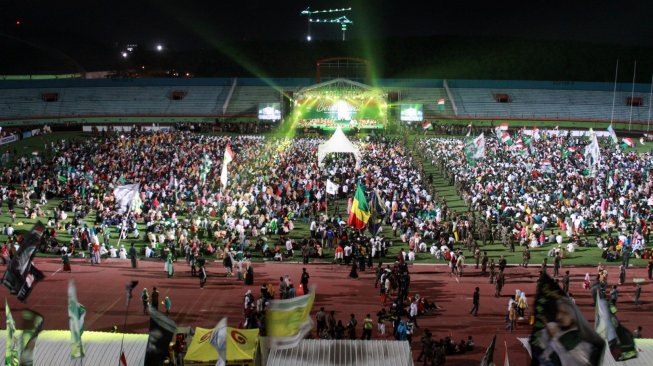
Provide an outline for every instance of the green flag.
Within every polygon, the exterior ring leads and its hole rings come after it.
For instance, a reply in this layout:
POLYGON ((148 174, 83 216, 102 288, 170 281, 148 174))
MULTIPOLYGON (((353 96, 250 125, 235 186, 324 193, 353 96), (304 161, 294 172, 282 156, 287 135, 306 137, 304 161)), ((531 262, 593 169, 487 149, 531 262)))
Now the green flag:
POLYGON ((67 182, 68 178, 66 176, 60 175, 59 174, 58 179, 61 182, 67 182))
POLYGON ((69 322, 71 337, 71 351, 70 355, 71 359, 76 359, 82 357, 84 357, 85 353, 81 338, 84 330, 84 320, 86 311, 85 307, 78 302, 76 292, 76 288, 74 280, 70 280, 68 288, 68 308, 69 322))
POLYGON ((5 299, 6 317, 6 325, 7 329, 6 338, 6 346, 5 365, 12 366, 19 366, 19 346, 20 342, 16 333, 15 323, 12 315, 7 301, 5 299))
POLYGON ((23 326, 24 328, 21 335, 21 343, 20 360, 19 364, 22 366, 32 366, 33 362, 34 350, 37 338, 43 327, 44 317, 40 314, 28 309, 22 310, 23 326))

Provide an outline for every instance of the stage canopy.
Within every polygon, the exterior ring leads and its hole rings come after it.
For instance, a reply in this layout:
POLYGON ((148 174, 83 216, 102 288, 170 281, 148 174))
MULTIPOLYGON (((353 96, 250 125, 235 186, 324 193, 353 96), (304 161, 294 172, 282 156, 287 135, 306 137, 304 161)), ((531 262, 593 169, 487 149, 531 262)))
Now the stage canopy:
POLYGON ((332 153, 350 153, 354 154, 356 161, 356 167, 360 166, 361 159, 360 152, 350 141, 346 136, 340 127, 338 126, 336 130, 330 139, 318 147, 318 162, 319 166, 323 167, 323 161, 327 154, 332 153))
POLYGON ((294 93, 293 108, 293 116, 296 128, 330 130, 335 130, 338 126, 345 130, 356 129, 383 129, 387 120, 387 93, 381 89, 346 79, 339 78, 304 88, 294 93))

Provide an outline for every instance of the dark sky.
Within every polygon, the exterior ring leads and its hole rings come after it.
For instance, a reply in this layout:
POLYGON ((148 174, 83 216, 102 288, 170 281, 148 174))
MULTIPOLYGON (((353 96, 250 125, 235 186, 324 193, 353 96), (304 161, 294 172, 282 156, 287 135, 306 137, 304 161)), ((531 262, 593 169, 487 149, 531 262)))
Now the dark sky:
MULTIPOLYGON (((51 43, 72 44, 83 42, 99 42, 103 44, 135 42, 149 48, 158 43, 180 49, 219 43, 225 40, 256 39, 304 39, 307 34, 307 20, 298 14, 309 5, 313 9, 326 9, 351 6, 354 11, 344 14, 354 22, 347 34, 351 38, 371 38, 395 36, 434 35, 457 35, 472 36, 503 35, 542 39, 562 39, 649 46, 653 45, 653 0, 593 0, 541 0, 519 1, 507 0, 478 2, 452 1, 388 1, 384 0, 320 1, 292 0, 263 1, 255 0, 129 0, 1 0, 0 5, 0 31, 2 35, 51 43)), ((313 33, 316 38, 341 37, 338 26, 313 25, 313 33)))

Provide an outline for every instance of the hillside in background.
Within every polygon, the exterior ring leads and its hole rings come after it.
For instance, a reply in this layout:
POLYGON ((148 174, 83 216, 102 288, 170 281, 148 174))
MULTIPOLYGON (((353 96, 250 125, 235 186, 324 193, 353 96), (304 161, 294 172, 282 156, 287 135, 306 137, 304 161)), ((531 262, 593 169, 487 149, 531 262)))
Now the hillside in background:
POLYGON ((318 41, 310 42, 284 41, 253 41, 234 44, 221 44, 217 47, 183 51, 172 48, 160 54, 152 51, 137 51, 127 59, 121 59, 119 48, 115 45, 80 43, 73 47, 61 48, 50 42, 34 42, 0 37, 0 45, 4 55, 0 60, 0 74, 35 74, 68 73, 87 71, 140 69, 173 70, 198 76, 233 77, 314 77, 316 60, 337 56, 357 57, 371 61, 373 78, 487 79, 518 80, 614 81, 615 61, 620 60, 619 81, 628 82, 632 81, 633 63, 637 59, 637 82, 648 83, 653 72, 653 48, 649 48, 569 41, 526 40, 515 38, 471 38, 450 36, 434 38, 417 38, 362 42, 356 41, 318 41))

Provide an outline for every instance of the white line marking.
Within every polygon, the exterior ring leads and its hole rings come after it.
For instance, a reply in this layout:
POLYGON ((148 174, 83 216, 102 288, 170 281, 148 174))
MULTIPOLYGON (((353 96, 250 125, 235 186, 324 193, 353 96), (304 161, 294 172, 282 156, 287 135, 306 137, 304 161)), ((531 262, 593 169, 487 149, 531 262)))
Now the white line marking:
POLYGON ((51 277, 58 273, 60 270, 61 272, 61 268, 60 268, 54 272, 51 276, 51 277))

